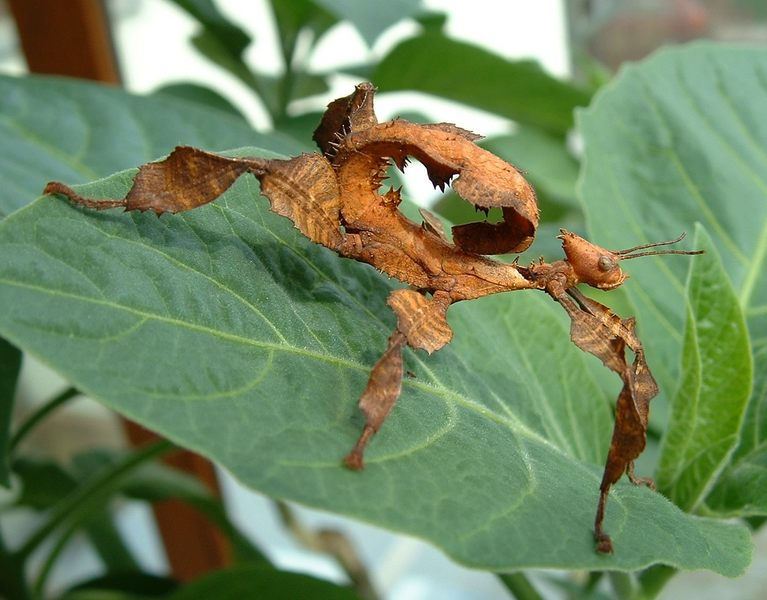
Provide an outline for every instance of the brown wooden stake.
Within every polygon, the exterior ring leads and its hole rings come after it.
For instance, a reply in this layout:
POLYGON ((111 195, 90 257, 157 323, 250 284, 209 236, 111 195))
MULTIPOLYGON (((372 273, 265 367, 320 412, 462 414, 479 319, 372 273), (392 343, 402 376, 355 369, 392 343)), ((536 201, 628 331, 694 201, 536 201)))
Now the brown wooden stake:
MULTIPOLYGON (((153 503, 153 510, 173 576, 182 581, 192 580, 209 571, 222 568, 231 564, 231 548, 226 537, 203 516, 189 505, 176 499, 153 503)), ((201 456, 186 450, 181 450, 165 457, 164 461, 171 466, 196 477, 216 495, 220 495, 217 475, 212 464, 201 456)), ((131 421, 123 420, 125 430, 132 445, 139 446, 158 439, 156 434, 131 421)))
POLYGON ((120 83, 120 77, 109 28, 108 17, 103 2, 96 0, 69 0, 65 2, 58 0, 9 0, 9 5, 16 23, 21 45, 30 72, 42 74, 63 75, 116 84, 120 83))

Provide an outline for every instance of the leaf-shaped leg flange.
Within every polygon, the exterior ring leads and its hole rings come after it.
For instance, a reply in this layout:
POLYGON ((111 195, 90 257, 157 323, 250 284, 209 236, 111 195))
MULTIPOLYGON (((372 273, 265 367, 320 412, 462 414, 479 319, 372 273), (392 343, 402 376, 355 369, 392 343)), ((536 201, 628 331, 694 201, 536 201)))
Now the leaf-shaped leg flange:
POLYGON ((398 324, 389 339, 387 349, 372 369, 367 385, 360 398, 358 405, 365 416, 366 422, 362 432, 352 451, 345 457, 344 462, 350 469, 361 470, 364 466, 364 451, 370 439, 378 431, 393 408, 400 394, 403 375, 403 364, 402 349, 407 344, 414 348, 420 348, 432 353, 447 344, 452 338, 452 331, 446 321, 446 313, 451 301, 447 293, 438 290, 430 300, 420 292, 410 289, 398 289, 390 294, 388 301, 398 318, 398 324))
POLYGON ((646 441, 646 434, 650 401, 658 392, 657 385, 645 361, 643 348, 634 331, 635 323, 633 318, 621 319, 607 307, 582 295, 575 287, 565 288, 565 282, 552 278, 546 285, 546 292, 564 308, 571 320, 571 339, 580 349, 597 357, 609 368, 618 374, 624 384, 616 404, 615 426, 600 488, 600 495, 595 519, 594 532, 597 551, 610 554, 613 550, 611 538, 603 531, 605 508, 610 488, 625 472, 632 483, 650 485, 649 481, 634 476, 633 461, 643 451, 646 441), (626 361, 625 350, 627 346, 636 354, 631 365, 626 361))

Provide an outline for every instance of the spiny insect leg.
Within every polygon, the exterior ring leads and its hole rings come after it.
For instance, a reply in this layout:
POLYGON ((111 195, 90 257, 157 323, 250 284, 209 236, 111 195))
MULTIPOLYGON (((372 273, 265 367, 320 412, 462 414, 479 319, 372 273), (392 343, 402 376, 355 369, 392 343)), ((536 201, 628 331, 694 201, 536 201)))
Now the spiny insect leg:
POLYGON ((359 401, 358 405, 366 418, 366 423, 358 440, 351 452, 343 459, 346 466, 354 470, 361 470, 364 466, 364 451, 368 442, 379 429, 391 411, 400 394, 403 375, 403 366, 402 349, 406 342, 406 336, 396 328, 389 339, 388 348, 374 366, 372 370, 366 387, 359 401))

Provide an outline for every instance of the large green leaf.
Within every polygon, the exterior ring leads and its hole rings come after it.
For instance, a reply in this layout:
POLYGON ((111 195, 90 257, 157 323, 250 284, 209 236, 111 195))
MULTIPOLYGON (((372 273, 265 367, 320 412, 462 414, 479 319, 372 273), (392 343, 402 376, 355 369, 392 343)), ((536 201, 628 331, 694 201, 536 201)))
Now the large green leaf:
POLYGON ((157 97, 146 98, 128 95, 114 88, 55 78, 31 78, 23 80, 0 76, 0 171, 3 183, 0 198, 0 218, 30 202, 49 180, 56 179, 76 183, 94 179, 145 162, 170 151, 177 143, 221 149, 254 144, 277 152, 290 153, 300 151, 301 147, 280 134, 266 137, 251 130, 243 120, 176 99, 157 97))
POLYGON ((537 126, 559 135, 564 134, 573 125, 573 108, 586 105, 589 100, 589 93, 569 83, 557 79, 548 74, 534 61, 510 61, 477 46, 448 38, 438 32, 429 31, 421 35, 405 40, 390 52, 375 69, 373 82, 383 91, 416 90, 468 104, 526 124, 537 126))
POLYGON ((730 465, 720 476, 716 486, 706 499, 706 509, 727 516, 767 516, 767 371, 764 367, 767 363, 767 345, 762 343, 760 348, 754 355, 754 362, 760 366, 761 370, 755 373, 754 390, 744 425, 741 431, 740 444, 730 465))
POLYGON ((325 8, 329 13, 333 14, 340 20, 349 20, 360 33, 368 45, 372 46, 381 33, 399 21, 415 16, 423 10, 420 0, 390 0, 386 2, 362 3, 355 0, 314 0, 314 3, 325 8))
MULTIPOLYGON (((767 418, 767 258, 767 107, 761 99, 765 93, 767 50, 699 44, 660 52, 645 63, 625 68, 612 84, 605 87, 579 121, 585 142, 584 167, 579 189, 593 239, 604 246, 618 248, 655 240, 670 239, 700 221, 711 235, 730 283, 716 282, 720 290, 732 285, 746 319, 752 346, 755 381, 738 449, 719 477, 720 482, 713 490, 709 507, 728 514, 767 514, 767 418)), ((679 380, 686 305, 684 280, 688 261, 678 256, 634 261, 627 267, 634 278, 624 285, 638 318, 639 330, 646 343, 648 360, 666 394, 673 393, 679 380)))
POLYGON ((192 43, 201 54, 220 67, 228 71, 259 94, 269 110, 273 113, 275 98, 269 84, 271 78, 262 78, 251 70, 244 61, 244 52, 252 41, 248 33, 221 13, 213 0, 170 0, 199 22, 201 27, 192 38, 192 43))
MULTIPOLYGON (((686 515, 656 493, 621 482, 611 494, 606 525, 618 549, 613 557, 594 553, 591 528, 603 460, 612 426, 608 400, 589 376, 588 359, 568 342, 568 324, 556 305, 534 291, 494 297, 452 307, 449 318, 456 332, 455 342, 428 359, 419 352, 407 354, 407 366, 416 376, 405 381, 402 400, 370 448, 366 471, 354 474, 340 467, 340 459, 355 441, 363 421, 354 407, 371 367, 385 347, 394 321, 384 302, 392 283, 369 267, 346 260, 308 242, 286 220, 269 211, 254 179, 245 177, 215 203, 181 215, 86 212, 53 197, 42 198, 0 224, 0 253, 13 259, 0 263, 0 333, 65 375, 82 390, 161 433, 218 461, 246 484, 267 493, 352 516, 428 539, 462 562, 486 569, 514 569, 529 566, 636 569, 659 561, 683 568, 707 568, 731 575, 741 572, 749 560, 750 544, 746 529, 686 515)), ((125 172, 80 188, 86 195, 116 197, 126 192, 134 172, 125 172)), ((188 105, 167 100, 168 119, 188 105)), ((55 83, 50 83, 49 111, 57 111, 55 83)), ((115 138, 109 129, 91 129, 92 137, 115 138)), ((164 107, 153 105, 155 122, 162 122, 164 107)), ((22 89, 40 82, 15 82, 22 89)))
POLYGON ((699 507, 737 444, 739 431, 750 393, 753 375, 751 351, 745 321, 736 295, 719 260, 716 248, 700 225, 695 240, 696 246, 707 253, 695 261, 687 284, 689 304, 684 340, 681 383, 673 403, 671 417, 662 449, 657 477, 658 488, 678 505, 690 512, 699 507))
POLYGON ((170 0, 184 10, 202 25, 204 29, 208 30, 225 45, 232 57, 239 59, 251 42, 250 36, 240 27, 226 18, 218 9, 213 0, 170 0))
MULTIPOLYGON (((519 127, 514 134, 493 137, 480 141, 480 145, 511 162, 521 170, 534 186, 539 199, 543 195, 547 203, 558 204, 562 207, 572 208, 577 206, 575 191, 579 165, 576 159, 570 154, 564 141, 539 129, 531 127, 519 127)), ((542 209, 541 219, 552 220, 551 211, 559 216, 562 211, 550 210, 554 207, 550 204, 542 209)))
MULTIPOLYGON (((66 375, 84 391, 175 440, 215 459, 247 484, 269 494, 340 512, 429 539, 463 562, 482 568, 508 569, 534 565, 570 568, 637 568, 659 560, 678 566, 711 568, 731 575, 741 571, 749 557, 747 532, 683 514, 657 494, 625 484, 615 488, 606 523, 619 549, 612 558, 595 555, 590 528, 601 469, 596 465, 606 449, 611 424, 608 406, 585 369, 583 355, 567 343, 567 326, 554 304, 531 292, 455 306, 450 313, 457 341, 427 361, 418 354, 408 355, 408 366, 417 376, 405 383, 402 402, 370 449, 367 469, 361 474, 341 469, 339 460, 357 437, 361 422, 354 404, 394 322, 383 305, 389 285, 373 270, 311 245, 285 220, 269 212, 254 180, 245 178, 215 204, 189 213, 159 219, 150 214, 87 213, 49 196, 7 218, 0 229, 2 249, 13 248, 14 260, 0 274, 0 303, 6 307, 0 327, 7 336, 66 375)), ((114 197, 126 191, 132 172, 82 187, 85 194, 114 197)))

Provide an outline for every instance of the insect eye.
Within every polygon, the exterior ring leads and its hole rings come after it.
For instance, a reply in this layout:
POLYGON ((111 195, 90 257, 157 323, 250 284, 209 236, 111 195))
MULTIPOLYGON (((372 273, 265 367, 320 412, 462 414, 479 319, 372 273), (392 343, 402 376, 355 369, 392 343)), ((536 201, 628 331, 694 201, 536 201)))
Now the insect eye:
POLYGON ((598 258, 598 266, 601 271, 607 272, 615 268, 616 264, 616 261, 608 256, 603 255, 598 258))

